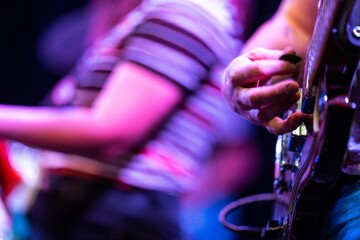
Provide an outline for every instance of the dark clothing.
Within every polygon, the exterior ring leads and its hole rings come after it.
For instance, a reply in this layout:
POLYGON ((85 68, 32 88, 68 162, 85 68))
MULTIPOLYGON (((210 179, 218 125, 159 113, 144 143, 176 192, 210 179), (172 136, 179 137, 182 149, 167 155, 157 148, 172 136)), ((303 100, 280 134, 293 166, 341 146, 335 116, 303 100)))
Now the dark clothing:
POLYGON ((92 240, 98 239, 117 240, 121 239, 128 240, 136 239, 149 240, 169 240, 170 235, 172 240, 181 239, 181 233, 178 222, 178 201, 176 197, 155 191, 142 190, 124 186, 119 186, 108 180, 104 180, 66 176, 59 176, 53 175, 45 181, 46 187, 40 192, 32 209, 29 214, 29 218, 33 228, 33 233, 30 240, 77 240, 81 239, 92 240))

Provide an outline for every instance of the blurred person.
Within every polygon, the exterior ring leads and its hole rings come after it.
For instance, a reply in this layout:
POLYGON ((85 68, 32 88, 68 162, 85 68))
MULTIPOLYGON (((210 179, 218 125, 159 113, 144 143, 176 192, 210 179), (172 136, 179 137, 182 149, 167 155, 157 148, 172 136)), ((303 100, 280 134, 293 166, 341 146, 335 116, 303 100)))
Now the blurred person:
MULTIPOLYGON (((263 160, 261 155, 258 141, 256 138, 256 130, 253 125, 230 113, 228 116, 227 125, 232 127, 226 129, 221 142, 215 149, 213 156, 207 163, 203 165, 202 170, 198 177, 198 183, 196 188, 183 196, 181 214, 184 229, 188 234, 188 240, 229 239, 238 239, 237 234, 229 231, 222 226, 217 217, 218 213, 223 206, 233 201, 250 188, 253 187, 256 181, 260 176, 263 177, 261 169, 263 160)), ((236 215, 231 216, 233 222, 237 222, 246 217, 244 211, 238 211, 236 215)))
MULTIPOLYGON (((43 176, 38 195, 29 212, 29 218, 32 228, 30 239, 181 239, 183 234, 179 225, 179 196, 196 187, 196 177, 204 162, 208 161, 226 126, 227 110, 221 95, 219 73, 240 48, 243 31, 238 10, 231 1, 214 0, 206 2, 193 0, 171 1, 154 0, 140 2, 117 20, 115 25, 96 35, 94 43, 79 60, 71 73, 64 77, 56 87, 52 95, 54 105, 60 106, 27 107, 0 105, 0 136, 37 148, 48 150, 42 153, 43 176)), ((107 5, 114 11, 131 2, 122 0, 122 5, 107 5)))
MULTIPOLYGON (((232 109, 250 121, 267 128, 269 132, 276 134, 283 134, 293 130, 306 120, 308 116, 300 111, 294 113, 285 119, 278 117, 296 103, 300 97, 299 88, 299 83, 287 77, 297 69, 292 63, 279 60, 279 57, 286 53, 296 54, 304 57, 310 43, 319 6, 320 10, 324 1, 306 0, 289 0, 282 3, 276 14, 253 35, 242 50, 242 54, 233 60, 227 67, 222 88, 232 109), (278 75, 286 76, 282 81, 266 84, 270 79, 278 75), (257 84, 260 79, 261 83, 257 84)), ((322 239, 360 239, 360 234, 358 226, 360 222, 360 211, 358 204, 360 190, 359 151, 360 136, 359 125, 360 113, 357 107, 354 120, 347 145, 347 151, 345 163, 342 168, 339 178, 327 199, 324 222, 319 225, 322 239)), ((350 96, 352 101, 359 106, 360 102, 358 84, 351 89, 355 92, 350 96)), ((353 63, 358 67, 359 59, 353 63)), ((359 78, 359 69, 357 69, 357 78, 359 78)))
MULTIPOLYGON (((216 215, 220 207, 231 200, 254 181, 259 174, 257 170, 260 166, 260 159, 256 141, 252 136, 255 129, 252 125, 239 120, 238 116, 234 116, 230 111, 226 125, 231 126, 231 129, 226 129, 226 133, 222 140, 220 145, 215 148, 215 154, 202 168, 202 172, 198 177, 198 187, 183 198, 181 212, 181 224, 189 239, 205 239, 214 234, 219 238, 229 238, 229 232, 221 226, 217 219, 216 215)), ((128 3, 124 11, 112 11, 111 8, 116 8, 116 3, 121 5, 121 1, 106 2, 94 0, 82 7, 56 18, 48 27, 40 39, 39 48, 40 57, 46 68, 56 73, 64 72, 71 66, 86 45, 90 45, 100 36, 115 24, 117 16, 136 6, 135 2, 128 3), (65 53, 58 46, 69 46, 73 47, 65 53)), ((42 104, 50 104, 61 105, 69 92, 67 86, 71 85, 70 79, 63 79, 44 100, 42 104)), ((240 12, 238 25, 244 30, 243 37, 249 30, 249 25, 253 21, 250 13, 253 7, 249 0, 236 1, 236 9, 240 12)), ((52 159, 48 151, 44 156, 45 164, 52 159)))
POLYGON ((9 196, 11 195, 15 188, 21 184, 22 180, 20 175, 12 166, 9 158, 8 149, 8 145, 6 141, 2 140, 0 142, 0 182, 1 196, 0 225, 0 237, 5 237, 3 236, 10 237, 12 234, 11 228, 12 228, 11 214, 11 210, 9 208, 7 204, 9 196))
POLYGON ((23 181, 21 176, 13 167, 10 160, 9 155, 8 143, 4 140, 0 140, 0 165, 1 163, 0 172, 0 177, 1 195, 2 199, 6 201, 6 200, 15 187, 23 181))
POLYGON ((2 213, 6 222, 1 224, 1 229, 4 230, 2 234, 5 240, 10 239, 26 239, 29 231, 29 225, 26 216, 26 212, 32 200, 35 193, 24 175, 15 165, 12 157, 12 143, 2 139, 0 142, 0 184, 2 204, 2 213))

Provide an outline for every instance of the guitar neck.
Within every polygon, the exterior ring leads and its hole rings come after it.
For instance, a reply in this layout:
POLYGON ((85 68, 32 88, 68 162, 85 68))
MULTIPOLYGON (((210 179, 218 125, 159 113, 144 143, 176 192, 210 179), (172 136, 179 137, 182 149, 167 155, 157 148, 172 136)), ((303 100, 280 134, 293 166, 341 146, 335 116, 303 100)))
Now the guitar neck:
POLYGON ((313 34, 305 60, 305 62, 302 74, 299 79, 303 85, 304 91, 305 96, 314 96, 314 91, 313 86, 317 84, 316 80, 317 80, 316 76, 320 67, 321 59, 322 59, 331 33, 331 29, 333 28, 334 22, 337 17, 340 8, 341 0, 322 0, 321 3, 318 14, 313 34))

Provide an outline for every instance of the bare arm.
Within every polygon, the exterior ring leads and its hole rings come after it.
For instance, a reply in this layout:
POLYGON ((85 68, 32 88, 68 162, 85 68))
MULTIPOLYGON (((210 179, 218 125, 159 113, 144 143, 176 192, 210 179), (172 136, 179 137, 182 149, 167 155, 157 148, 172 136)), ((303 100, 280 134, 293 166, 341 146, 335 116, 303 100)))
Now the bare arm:
POLYGON ((256 47, 262 47, 270 49, 282 49, 290 46, 296 51, 298 55, 303 56, 305 55, 312 33, 316 18, 318 0, 283 0, 279 8, 273 17, 263 24, 251 37, 246 43, 242 51, 244 53, 249 51, 256 47))
POLYGON ((63 109, 43 107, 34 107, 0 106, 0 137, 16 140, 32 146, 57 151, 95 157, 110 158, 122 153, 139 143, 173 108, 178 102, 182 94, 180 89, 163 77, 135 64, 129 63, 123 63, 116 68, 92 108, 83 108, 63 109))

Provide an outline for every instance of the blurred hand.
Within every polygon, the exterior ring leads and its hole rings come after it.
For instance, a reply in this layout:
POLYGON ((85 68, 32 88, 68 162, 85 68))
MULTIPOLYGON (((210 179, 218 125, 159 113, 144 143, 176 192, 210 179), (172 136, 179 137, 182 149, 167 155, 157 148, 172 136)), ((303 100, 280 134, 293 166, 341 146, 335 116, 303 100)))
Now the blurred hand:
POLYGON ((286 119, 278 117, 296 103, 300 97, 299 86, 297 82, 292 79, 285 78, 276 82, 268 81, 275 76, 284 76, 292 73, 295 69, 295 65, 287 61, 278 60, 284 54, 296 54, 293 50, 289 49, 281 50, 270 50, 262 48, 256 48, 250 52, 235 58, 228 66, 225 71, 223 86, 223 92, 229 104, 233 110, 252 122, 259 125, 266 127, 268 131, 274 134, 281 134, 292 131, 303 122, 306 116, 299 111, 292 114, 286 119))

